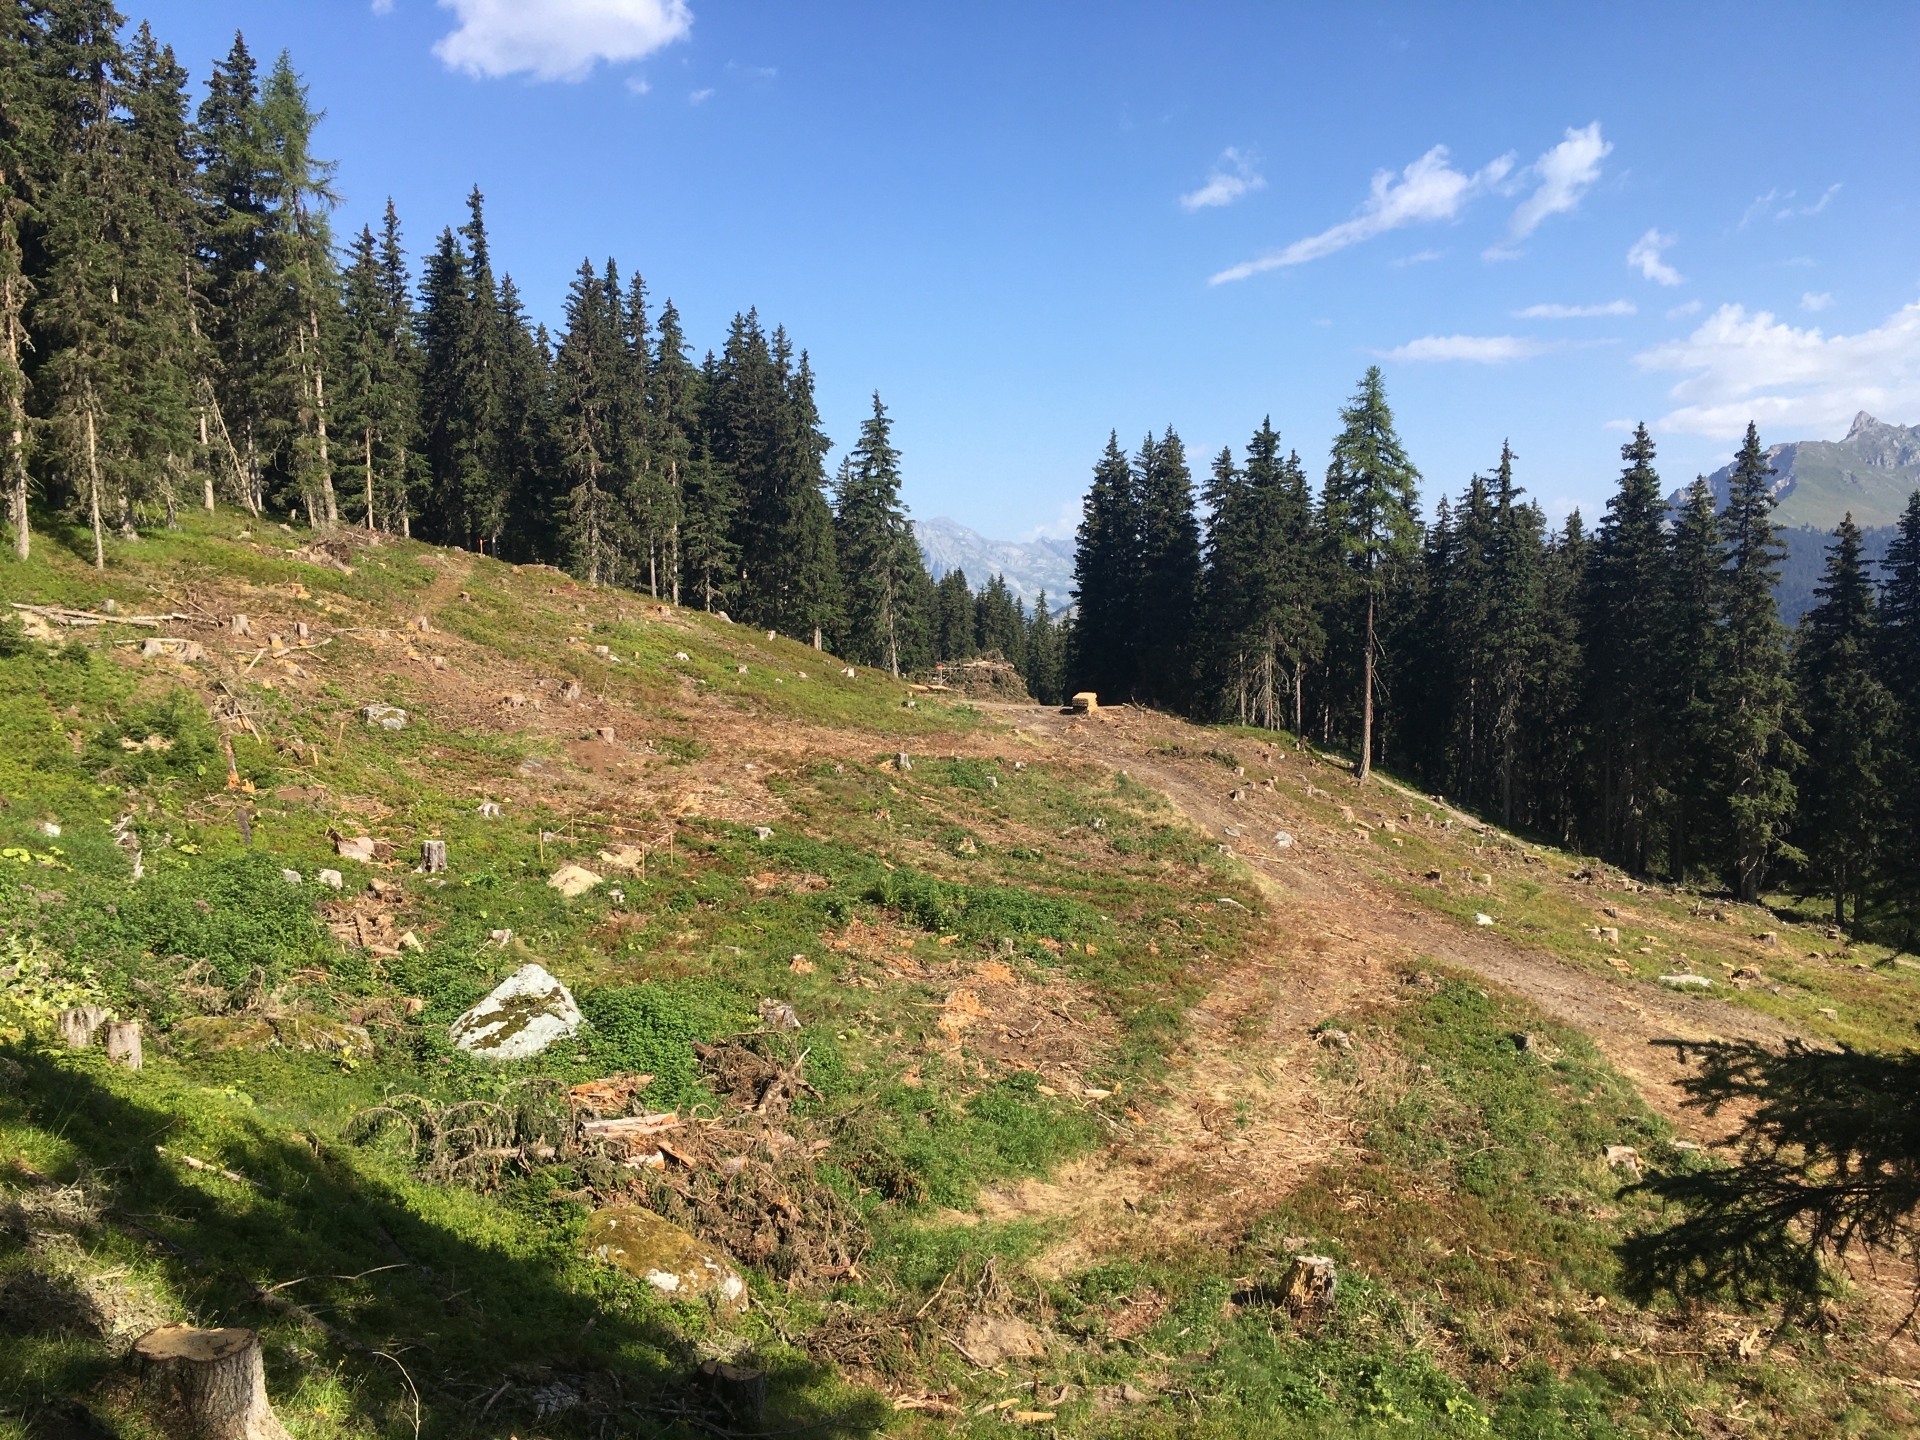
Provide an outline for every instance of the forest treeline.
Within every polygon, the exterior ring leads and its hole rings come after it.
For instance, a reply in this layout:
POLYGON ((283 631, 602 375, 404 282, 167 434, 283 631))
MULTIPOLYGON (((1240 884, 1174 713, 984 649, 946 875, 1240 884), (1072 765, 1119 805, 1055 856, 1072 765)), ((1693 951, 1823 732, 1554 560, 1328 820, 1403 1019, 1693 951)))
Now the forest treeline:
POLYGON ((1557 530, 1525 495, 1511 450, 1422 520, 1416 471, 1398 438, 1378 368, 1370 369, 1346 407, 1317 493, 1300 459, 1264 421, 1239 456, 1224 448, 1198 487, 1177 434, 1149 435, 1130 458, 1113 437, 1095 468, 1079 532, 1069 683, 1211 719, 1284 729, 1355 750, 1363 778, 1377 759, 1448 799, 1643 874, 1722 884, 1745 899, 1782 882, 1830 896, 1841 924, 1872 908, 1909 924, 1920 905, 1920 492, 1912 498, 1876 577, 1850 516, 1832 534, 1814 606, 1791 633, 1779 620, 1774 592, 1782 559, 1766 452, 1749 425, 1723 510, 1699 478, 1669 507, 1644 425, 1624 447, 1619 486, 1591 533, 1576 510, 1557 530))
POLYGON ((442 230, 414 274, 395 209, 338 243, 333 166, 315 154, 318 113, 285 54, 263 74, 241 37, 212 69, 198 103, 171 49, 97 0, 7 5, 0 40, 0 379, 7 415, 4 464, 16 552, 29 553, 35 510, 84 527, 95 563, 105 565, 108 535, 136 539, 142 524, 173 523, 182 506, 225 502, 322 528, 352 526, 457 545, 510 560, 559 563, 590 582, 624 584, 818 642, 848 659, 905 673, 988 649, 1058 677, 1058 629, 997 587, 935 591, 900 500, 900 458, 880 399, 831 477, 808 354, 751 310, 735 316, 721 347, 696 362, 671 299, 654 310, 640 274, 584 261, 568 292, 560 335, 531 320, 512 277, 495 267, 477 188, 464 224, 442 230))

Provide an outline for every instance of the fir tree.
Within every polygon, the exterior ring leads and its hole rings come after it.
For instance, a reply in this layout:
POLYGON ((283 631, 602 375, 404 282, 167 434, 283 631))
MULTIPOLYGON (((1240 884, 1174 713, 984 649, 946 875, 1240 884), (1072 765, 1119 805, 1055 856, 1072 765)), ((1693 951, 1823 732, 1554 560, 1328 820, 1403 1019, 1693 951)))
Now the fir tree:
POLYGON ((936 585, 932 627, 935 658, 939 661, 962 661, 972 658, 976 652, 973 596, 964 570, 956 568, 943 575, 936 585))
POLYGON ((0 14, 0 396, 5 402, 5 451, 0 482, 7 490, 16 557, 23 562, 31 556, 27 364, 31 351, 27 320, 34 287, 26 266, 26 233, 31 223, 36 168, 45 168, 49 123, 35 56, 43 33, 25 7, 13 5, 0 14))
POLYGON ((1775 502, 1768 478, 1774 474, 1751 423, 1730 479, 1728 505, 1720 518, 1729 560, 1720 577, 1720 629, 1714 688, 1715 755, 1719 762, 1717 797, 1728 826, 1722 864, 1729 882, 1743 901, 1754 901, 1773 861, 1782 854, 1796 799, 1791 774, 1795 750, 1786 728, 1791 689, 1787 656, 1774 593, 1783 547, 1770 516, 1775 502))
POLYGON ((1356 394, 1341 411, 1342 430, 1334 442, 1323 492, 1324 520, 1337 543, 1364 618, 1361 633, 1360 726, 1358 776, 1363 783, 1371 773, 1378 650, 1378 611, 1398 571, 1413 560, 1418 542, 1415 512, 1419 474, 1407 457, 1395 429, 1378 366, 1368 369, 1356 394))
POLYGON ((1602 855, 1644 872, 1648 869, 1671 740, 1666 709, 1671 688, 1668 626, 1670 569, 1665 525, 1666 507, 1653 463, 1655 447, 1643 423, 1620 452, 1627 463, 1596 538, 1586 629, 1590 639, 1588 659, 1588 705, 1594 731, 1594 757, 1600 801, 1599 838, 1602 855))
POLYGON ((1137 674, 1136 608, 1141 587, 1140 509, 1131 466, 1113 434, 1094 472, 1094 479, 1083 505, 1083 516, 1076 537, 1074 598, 1078 607, 1069 664, 1070 684, 1108 694, 1132 694, 1137 674))
POLYGON ((1485 638, 1486 672, 1489 688, 1489 739, 1499 779, 1502 824, 1514 825, 1515 775, 1521 719, 1537 678, 1542 640, 1542 591, 1544 564, 1544 519, 1535 507, 1517 502, 1523 489, 1513 481, 1513 452, 1504 444, 1495 478, 1493 541, 1489 556, 1489 611, 1485 638))
MULTIPOLYGON (((708 533, 730 538, 732 509, 716 528, 706 514, 696 514, 695 506, 708 504, 711 496, 694 485, 691 469, 703 443, 698 435, 698 370, 687 360, 686 345, 677 310, 669 298, 661 312, 647 382, 654 454, 673 513, 669 534, 671 598, 678 605, 683 574, 693 574, 690 531, 696 525, 708 533)), ((723 576, 732 566, 732 558, 715 558, 704 551, 698 566, 708 577, 716 572, 723 576)))
POLYGON ((1896 700, 1897 750, 1886 781, 1893 793, 1897 821, 1884 870, 1892 901, 1907 917, 1909 938, 1920 907, 1920 491, 1913 493, 1903 511, 1882 567, 1885 577, 1881 593, 1877 675, 1896 700))
POLYGON ((1200 597, 1201 565, 1199 530, 1194 511, 1192 483, 1182 442, 1170 426, 1156 443, 1150 435, 1137 456, 1135 486, 1139 512, 1139 589, 1135 612, 1137 655, 1135 695, 1170 708, 1188 708, 1192 700, 1194 630, 1200 597))
POLYGON ((624 353, 616 292, 612 294, 591 263, 584 260, 568 293, 565 328, 555 360, 555 391, 560 460, 569 479, 564 535, 571 564, 592 586, 621 577, 626 525, 620 493, 621 438, 618 427, 624 353))
POLYGON ((1668 610, 1662 639, 1669 661, 1661 704, 1675 759, 1668 770, 1667 838, 1670 873, 1683 881, 1722 847, 1725 828, 1719 808, 1714 802, 1715 682, 1721 641, 1718 622, 1719 592, 1726 561, 1725 541, 1711 491, 1704 478, 1696 477, 1675 515, 1669 542, 1668 610))
POLYGON ((1877 643, 1874 593, 1861 558, 1861 536, 1849 513, 1835 532, 1822 583, 1814 589, 1818 604, 1803 617, 1794 658, 1798 727, 1803 746, 1796 790, 1800 809, 1796 835, 1812 873, 1833 899, 1835 924, 1847 926, 1850 898, 1856 921, 1868 886, 1879 868, 1891 816, 1890 770, 1899 737, 1895 699, 1873 672, 1877 643))
POLYGON ((902 651, 914 649, 909 635, 925 628, 925 618, 911 619, 917 599, 912 572, 924 569, 913 531, 898 497, 901 485, 900 456, 891 441, 891 422, 876 392, 871 416, 863 423, 860 438, 841 471, 836 488, 834 544, 844 569, 845 637, 840 653, 857 663, 888 669, 896 679, 902 674, 902 651))
POLYGON ((1022 604, 1013 594, 1002 574, 993 575, 974 601, 973 628, 979 653, 996 655, 1024 674, 1027 667, 1026 639, 1027 621, 1022 604))
POLYGON ((1066 648, 1065 626, 1055 620, 1050 610, 1046 593, 1043 589, 1038 595, 1030 618, 1026 643, 1028 669, 1025 675, 1030 692, 1040 704, 1057 705, 1064 703, 1066 648))

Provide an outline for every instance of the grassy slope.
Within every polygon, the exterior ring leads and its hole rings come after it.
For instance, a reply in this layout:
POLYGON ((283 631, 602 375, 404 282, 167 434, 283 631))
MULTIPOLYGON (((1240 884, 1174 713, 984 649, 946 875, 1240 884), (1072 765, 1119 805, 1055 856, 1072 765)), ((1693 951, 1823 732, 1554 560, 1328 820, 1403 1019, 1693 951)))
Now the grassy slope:
MULTIPOLYGON (((1848 1384, 1858 1342, 1781 1329, 1769 1357, 1743 1363, 1707 1319, 1626 1312, 1611 1246, 1644 1212, 1592 1158, 1618 1141, 1663 1158, 1661 1125, 1583 1040, 1466 981, 1438 975, 1389 1012, 1343 1018, 1357 1049, 1328 1054, 1320 1084, 1361 1099, 1361 1158, 1327 1166, 1227 1254, 1165 1241, 1061 1280, 1032 1280, 1017 1263, 1055 1239, 1044 1226, 967 1223, 976 1188, 1126 1140, 1179 1077, 1165 1063, 1210 975, 1277 942, 1249 876, 1126 777, 1030 752, 1004 724, 865 672, 849 680, 808 648, 529 570, 402 545, 357 554, 352 576, 291 558, 294 537, 227 517, 119 549, 104 579, 57 547, 0 574, 0 600, 253 614, 257 644, 198 628, 211 657, 187 669, 138 660, 123 626, 0 661, 0 921, 15 975, 1 999, 0 1166, 13 1223, 0 1251, 0 1431, 64 1434, 73 1397, 129 1436, 143 1423, 113 1364, 116 1341, 163 1317, 261 1326, 278 1408, 298 1437, 408 1433, 417 1382, 423 1434, 686 1429, 696 1359, 746 1350, 773 1372, 772 1429, 997 1428, 1012 1409, 1056 1412, 1062 1433, 1691 1433, 1730 1411, 1772 1433, 1898 1432, 1897 1393, 1848 1384), (775 1257, 749 1268, 756 1306, 727 1325, 582 1259, 583 1192, 621 1179, 556 1164, 445 1184, 391 1143, 356 1143, 353 1114, 397 1090, 457 1103, 523 1080, 651 1070, 657 1102, 714 1105, 689 1043, 751 1028, 766 995, 797 1007, 813 1086, 788 1128, 828 1142, 808 1203, 855 1213, 871 1248, 837 1275, 775 1257), (444 1023, 530 956, 568 980, 597 1025, 535 1062, 495 1070, 451 1051, 444 1023), (443 837, 454 862, 444 885, 395 863, 396 926, 422 942, 387 957, 339 944, 320 921, 314 871, 332 861, 328 830, 381 835, 405 857, 443 837), (188 1044, 195 1014, 221 1012, 365 1023, 372 1058, 188 1044), (150 1064, 136 1077, 46 1045, 51 1010, 86 998, 147 1021, 150 1064), (1044 1324, 1048 1360, 980 1372, 946 1343, 965 1289, 1044 1324), (1297 1330, 1272 1300, 1297 1235, 1344 1262, 1338 1308, 1323 1325, 1297 1330), (942 1032, 965 989, 1040 1013, 1057 1048, 1039 1063, 975 1028, 942 1032), (556 865, 618 842, 650 844, 647 872, 566 902, 543 882, 556 865), (282 663, 255 651, 299 620, 329 644, 282 663), (149 873, 135 886, 108 826, 131 814, 149 873), (239 836, 219 730, 250 790, 251 846, 239 836), (378 699, 409 708, 405 731, 369 729, 357 707, 378 699), (285 1286, 330 1329, 262 1302, 257 1287, 285 1286), (249 1184, 183 1167, 181 1154, 219 1163, 249 1184), (937 1407, 898 1411, 872 1384, 937 1407), (576 710, 555 697, 570 677, 589 692, 576 710), (542 1416, 558 1382, 581 1403, 542 1416), (1544 1037, 1537 1055, 1513 1049, 1516 1029, 1544 1037), (1122 1384, 1157 1397, 1109 1408, 1122 1384), (579 741, 613 722, 617 747, 579 741)), ((1840 999, 1830 1033, 1883 1042, 1912 1021, 1909 985, 1769 952, 1781 988, 1737 995, 1817 1026, 1840 999)), ((1505 924, 1582 963, 1600 964, 1581 903, 1503 848, 1484 857, 1505 924)), ((1374 833, 1380 876, 1469 923, 1486 890, 1418 878, 1463 859, 1461 837, 1374 833)), ((1600 887, 1696 965, 1752 960, 1736 926, 1708 932, 1683 901, 1600 887)))

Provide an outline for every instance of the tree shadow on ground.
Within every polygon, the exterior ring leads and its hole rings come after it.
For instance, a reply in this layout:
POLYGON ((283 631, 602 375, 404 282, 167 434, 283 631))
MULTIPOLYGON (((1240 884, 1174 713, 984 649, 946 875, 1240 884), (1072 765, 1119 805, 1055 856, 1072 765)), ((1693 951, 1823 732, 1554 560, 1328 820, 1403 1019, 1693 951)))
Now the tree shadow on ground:
POLYGON ((1688 1105, 1713 1116, 1729 1105, 1742 1112, 1734 1164, 1688 1163, 1654 1175, 1636 1188, 1683 1211, 1676 1224, 1630 1237, 1622 1246, 1628 1291, 1643 1304, 1661 1292, 1685 1299, 1731 1298, 1743 1305, 1779 1301, 1802 1313, 1829 1297, 1833 1282, 1822 1261, 1855 1250, 1890 1249, 1913 1240, 1920 1201, 1920 1053, 1879 1054, 1820 1049, 1793 1040, 1779 1051, 1751 1042, 1666 1042, 1684 1061, 1696 1054, 1699 1068, 1684 1082, 1688 1105))
MULTIPOLYGON (((409 1197, 353 1153, 303 1135, 274 1135, 262 1123, 220 1115, 217 1164, 245 1179, 212 1178, 155 1149, 182 1120, 155 1085, 156 1100, 138 1096, 142 1077, 108 1069, 96 1052, 67 1055, 25 1047, 0 1047, 9 1068, 0 1092, 0 1126, 28 1126, 56 1139, 68 1156, 55 1175, 38 1175, 18 1159, 0 1174, 21 1195, 77 1185, 72 1229, 82 1249, 155 1265, 198 1323, 253 1326, 267 1341, 270 1392, 277 1400, 315 1372, 338 1371, 362 1423, 349 1428, 405 1435, 416 1428, 412 1388, 418 1387, 418 1436, 505 1436, 529 1429, 551 1436, 809 1434, 833 1438, 870 1434, 884 1425, 884 1400, 839 1386, 832 1372, 785 1349, 770 1357, 766 1417, 756 1421, 731 1415, 698 1374, 701 1353, 669 1309, 618 1273, 579 1260, 576 1223, 514 1225, 513 1207, 567 1205, 562 1197, 536 1195, 491 1205, 464 1191, 419 1188, 409 1197)), ((5 1325, 19 1338, 39 1326, 48 1355, 38 1398, 17 1393, 6 1402, 37 1434, 72 1431, 75 1400, 113 1372, 110 1348, 76 1345, 48 1316, 29 1314, 5 1325)), ((0 1264, 32 1240, 31 1227, 0 1203, 0 1264)), ((178 1086, 179 1101, 191 1104, 191 1086, 178 1086)), ((27 1340, 0 1336, 0 1350, 27 1340)))

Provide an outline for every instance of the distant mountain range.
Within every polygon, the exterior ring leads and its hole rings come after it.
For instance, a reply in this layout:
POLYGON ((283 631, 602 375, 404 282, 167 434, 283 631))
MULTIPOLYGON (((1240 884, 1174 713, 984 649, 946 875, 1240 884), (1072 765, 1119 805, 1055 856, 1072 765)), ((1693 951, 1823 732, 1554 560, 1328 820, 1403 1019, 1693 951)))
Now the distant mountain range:
POLYGON ((1049 611, 1057 614, 1070 607, 1075 543, 1071 540, 1042 539, 1025 543, 989 539, 945 516, 933 519, 913 521, 916 536, 932 578, 937 582, 953 569, 963 571, 971 588, 978 592, 993 575, 1003 575, 1010 590, 1032 611, 1041 591, 1045 591, 1049 611))
MULTIPOLYGON (((1856 416, 1846 437, 1838 442, 1806 441, 1774 445, 1767 450, 1768 462, 1777 472, 1772 482, 1776 498, 1775 523, 1788 527, 1808 526, 1829 533, 1849 511, 1862 529, 1895 525, 1911 494, 1920 487, 1920 425, 1905 427, 1880 421, 1863 411, 1856 416)), ((1707 477, 1718 506, 1725 506, 1733 466, 1729 464, 1707 477)), ((1676 507, 1684 498, 1684 486, 1668 498, 1676 507)))
MULTIPOLYGON (((1793 626, 1814 603, 1813 589, 1820 581, 1832 532, 1849 512, 1863 532, 1863 550, 1875 576, 1910 495, 1920 487, 1920 425, 1905 427, 1880 421, 1862 410, 1840 442, 1806 441, 1774 445, 1766 453, 1776 473, 1771 484, 1778 503, 1772 515, 1788 548, 1776 594, 1782 620, 1793 626)), ((1726 505, 1733 466, 1729 464, 1706 478, 1719 508, 1726 505)), ((1675 508, 1684 500, 1683 487, 1667 497, 1675 508)))

